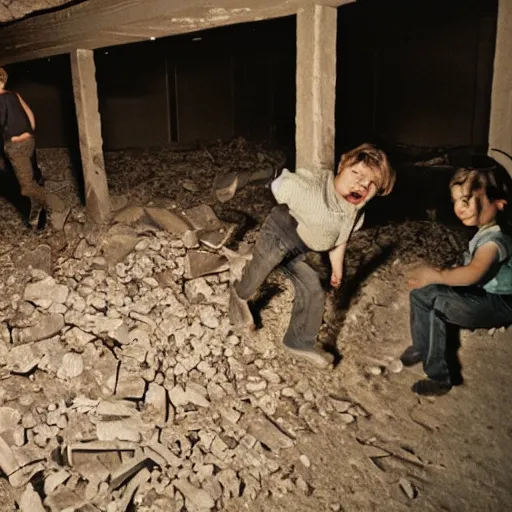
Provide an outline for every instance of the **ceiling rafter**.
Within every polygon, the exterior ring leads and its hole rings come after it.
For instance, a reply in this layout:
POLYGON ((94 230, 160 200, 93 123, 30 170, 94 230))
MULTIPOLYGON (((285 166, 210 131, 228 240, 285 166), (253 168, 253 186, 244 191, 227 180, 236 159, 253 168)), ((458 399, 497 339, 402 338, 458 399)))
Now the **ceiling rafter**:
POLYGON ((355 0, 280 0, 218 0, 205 4, 205 0, 91 0, 57 11, 22 20, 0 29, 0 65, 29 60, 70 52, 80 48, 93 49, 143 40, 148 37, 162 37, 196 31, 231 24, 275 18, 295 14, 301 6, 321 3, 335 6, 350 3, 355 0), (149 35, 154 30, 154 36, 149 35))

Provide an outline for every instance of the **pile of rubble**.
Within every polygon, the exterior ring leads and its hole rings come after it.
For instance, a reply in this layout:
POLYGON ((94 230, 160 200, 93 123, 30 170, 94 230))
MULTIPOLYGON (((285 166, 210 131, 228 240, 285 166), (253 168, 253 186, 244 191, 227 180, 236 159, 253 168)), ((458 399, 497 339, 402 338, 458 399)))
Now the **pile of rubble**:
MULTIPOLYGON (((274 345, 257 353, 234 332, 227 317, 228 283, 241 270, 244 259, 224 247, 234 227, 219 220, 208 206, 203 205, 180 212, 163 208, 131 206, 119 212, 113 225, 100 231, 83 231, 69 256, 60 256, 55 263, 12 275, 0 288, 0 374, 4 382, 0 394, 0 466, 14 493, 21 512, 80 510, 118 512, 127 510, 133 501, 139 511, 217 510, 236 497, 248 502, 259 496, 281 496, 287 492, 311 494, 314 490, 309 478, 311 461, 297 450, 296 439, 301 430, 318 431, 318 422, 334 420, 343 428, 369 413, 345 397, 330 396, 312 381, 280 366, 274 345)), ((72 226, 85 221, 78 216, 72 226)))

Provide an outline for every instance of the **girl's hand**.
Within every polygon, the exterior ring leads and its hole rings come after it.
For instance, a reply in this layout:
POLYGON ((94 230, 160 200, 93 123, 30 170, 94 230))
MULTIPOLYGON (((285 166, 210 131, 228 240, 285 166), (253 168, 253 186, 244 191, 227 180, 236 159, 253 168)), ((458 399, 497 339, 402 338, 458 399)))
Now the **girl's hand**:
POLYGON ((335 273, 337 272, 332 272, 330 280, 330 285, 336 289, 340 287, 342 280, 342 275, 335 273))
POLYGON ((441 271, 430 265, 422 264, 411 271, 409 276, 408 283, 410 289, 421 288, 428 285, 442 282, 441 277, 441 271))

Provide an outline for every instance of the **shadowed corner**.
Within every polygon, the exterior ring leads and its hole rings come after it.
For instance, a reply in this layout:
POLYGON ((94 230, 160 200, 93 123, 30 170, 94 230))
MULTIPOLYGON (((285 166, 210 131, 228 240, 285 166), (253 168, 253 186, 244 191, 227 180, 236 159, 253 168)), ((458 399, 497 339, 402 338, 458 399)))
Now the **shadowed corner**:
POLYGON ((458 356, 458 351, 461 345, 460 340, 460 329, 458 326, 451 324, 447 324, 447 341, 445 355, 450 375, 450 378, 453 386, 459 386, 463 384, 462 367, 460 360, 458 356))
POLYGON ((261 311, 269 304, 273 297, 278 295, 283 292, 282 288, 276 285, 267 284, 264 287, 256 298, 255 300, 249 302, 249 306, 254 319, 255 325, 257 330, 262 328, 262 324, 261 311))
POLYGON ((355 273, 349 278, 343 280, 343 284, 339 291, 335 290, 332 296, 334 316, 323 325, 319 336, 319 340, 325 350, 334 356, 334 367, 338 366, 343 358, 337 347, 337 341, 347 313, 353 299, 357 294, 362 285, 370 275, 374 273, 376 269, 385 263, 391 256, 394 250, 395 244, 390 244, 380 248, 380 251, 367 261, 359 264, 355 273))

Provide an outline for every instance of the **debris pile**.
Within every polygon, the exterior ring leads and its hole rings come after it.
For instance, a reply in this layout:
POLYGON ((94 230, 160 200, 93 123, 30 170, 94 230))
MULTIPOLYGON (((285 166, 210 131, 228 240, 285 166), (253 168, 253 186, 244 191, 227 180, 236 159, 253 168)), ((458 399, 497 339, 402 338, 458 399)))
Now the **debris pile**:
POLYGON ((20 284, 14 277, 2 286, 4 299, 0 305, 0 360, 3 383, 17 382, 10 397, 5 387, 0 408, 0 466, 13 488, 22 490, 17 502, 22 512, 72 510, 125 511, 133 500, 141 511, 178 510, 185 504, 187 510, 211 510, 236 497, 251 500, 262 494, 312 493, 307 477, 310 461, 294 447, 298 430, 318 430, 314 423, 331 414, 347 426, 366 411, 352 402, 323 397, 319 416, 317 397, 306 378, 293 387, 283 379, 272 347, 263 354, 256 353, 233 331, 226 314, 230 271, 241 272, 235 253, 223 247, 233 227, 218 220, 209 206, 203 205, 180 213, 158 208, 127 207, 116 216, 115 223, 101 236, 92 234, 79 238, 71 256, 56 259, 53 275, 32 267, 19 293, 11 289, 20 284), (58 386, 56 401, 45 402, 48 394, 41 384, 49 379, 58 386), (42 480, 44 485, 35 487, 33 478, 42 480))

